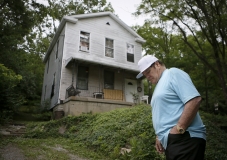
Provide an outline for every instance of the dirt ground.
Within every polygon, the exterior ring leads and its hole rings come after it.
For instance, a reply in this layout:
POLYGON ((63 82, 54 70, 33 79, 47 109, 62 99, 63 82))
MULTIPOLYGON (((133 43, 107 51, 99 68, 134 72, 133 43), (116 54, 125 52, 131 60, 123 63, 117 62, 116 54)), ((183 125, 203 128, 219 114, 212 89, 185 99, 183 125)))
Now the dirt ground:
MULTIPOLYGON (((4 146, 6 147, 0 148, 0 160, 33 160, 35 159, 31 159, 25 158, 24 154, 23 156, 23 151, 19 148, 18 147, 13 145, 14 144, 7 144, 9 145, 4 146)), ((87 160, 89 159, 80 158, 79 156, 68 153, 68 151, 64 149, 59 146, 55 148, 50 148, 57 151, 64 152, 69 155, 70 159, 68 160, 87 160)), ((36 160, 41 160, 43 159, 42 155, 40 155, 36 160)))
MULTIPOLYGON (((32 160, 30 159, 26 158, 22 150, 15 145, 11 143, 10 143, 5 146, 0 148, 0 160, 32 160)), ((0 126, 0 134, 1 138, 10 138, 13 136, 19 136, 17 135, 23 134, 25 127, 24 129, 24 125, 20 125, 8 124, 10 125, 0 126)), ((55 150, 59 152, 63 152, 67 154, 71 158, 68 160, 89 160, 87 159, 81 158, 78 156, 70 153, 66 150, 60 146, 56 146, 58 147, 49 147, 50 149, 55 150)), ((45 158, 41 155, 39 156, 38 156, 37 160, 41 160, 45 158)), ((31 159, 33 160, 35 159, 31 159)))
POLYGON ((9 144, 3 148, 0 148, 0 155, 1 155, 0 159, 3 160, 25 160, 25 158, 21 150, 15 146, 11 145, 13 144, 9 144))

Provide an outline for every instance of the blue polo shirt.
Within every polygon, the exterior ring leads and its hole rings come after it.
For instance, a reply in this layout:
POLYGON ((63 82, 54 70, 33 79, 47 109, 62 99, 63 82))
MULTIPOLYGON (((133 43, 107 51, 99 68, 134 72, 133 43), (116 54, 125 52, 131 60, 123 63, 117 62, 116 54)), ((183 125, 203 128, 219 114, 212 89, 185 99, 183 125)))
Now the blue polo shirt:
MULTIPOLYGON (((153 125, 155 132, 163 146, 166 150, 167 144, 168 136, 170 129, 176 125, 184 109, 184 105, 190 100, 200 95, 191 80, 191 79, 187 73, 179 69, 175 68, 166 69, 162 74, 160 79, 155 88, 152 98, 151 102, 152 110, 152 117, 153 125)), ((199 113, 197 113, 194 119, 190 125, 187 129, 189 132, 191 137, 195 137, 202 138, 206 140, 206 129, 200 117, 199 113)))

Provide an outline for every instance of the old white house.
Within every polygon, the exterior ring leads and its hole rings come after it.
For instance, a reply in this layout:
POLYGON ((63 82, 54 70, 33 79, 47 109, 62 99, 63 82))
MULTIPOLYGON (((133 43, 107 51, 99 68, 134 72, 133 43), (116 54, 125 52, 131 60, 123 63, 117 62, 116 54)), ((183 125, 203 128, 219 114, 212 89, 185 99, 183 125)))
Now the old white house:
POLYGON ((93 113, 109 111, 116 108, 133 106, 134 100, 132 93, 138 93, 139 97, 144 95, 142 81, 135 78, 139 72, 137 65, 138 60, 142 57, 142 45, 145 41, 144 39, 111 12, 99 12, 101 13, 80 14, 82 15, 65 16, 62 20, 54 37, 44 58, 45 68, 41 103, 50 102, 50 108, 54 111, 64 111, 64 115, 78 115, 84 112, 95 112, 93 113))

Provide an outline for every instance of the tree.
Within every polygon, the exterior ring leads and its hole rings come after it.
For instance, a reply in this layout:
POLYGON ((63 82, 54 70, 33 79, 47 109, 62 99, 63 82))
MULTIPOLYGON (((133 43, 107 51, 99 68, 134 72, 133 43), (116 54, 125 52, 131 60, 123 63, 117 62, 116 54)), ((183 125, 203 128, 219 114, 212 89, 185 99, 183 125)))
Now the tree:
POLYGON ((135 14, 136 15, 147 14, 151 14, 152 19, 149 21, 156 20, 157 24, 161 22, 171 23, 176 34, 180 32, 182 40, 200 60, 207 68, 209 68, 218 79, 223 95, 226 106, 227 104, 227 67, 226 60, 227 28, 227 1, 223 0, 216 1, 208 0, 194 0, 196 1, 188 0, 165 0, 161 1, 155 0, 142 0, 142 1, 135 14), (206 47, 210 48, 212 52, 210 54, 206 54, 206 47), (207 43, 207 45, 203 45, 203 41, 201 39, 205 40, 207 43), (189 41, 189 37, 194 39, 189 41), (196 43, 196 45, 193 44, 196 43))
POLYGON ((9 69, 2 64, 0 64, 0 102, 1 106, 0 109, 1 113, 0 118, 0 123, 10 115, 11 113, 10 111, 17 107, 18 106, 22 103, 23 103, 23 97, 20 97, 22 96, 16 94, 14 89, 18 83, 19 83, 22 78, 21 75, 14 74, 16 73, 10 69, 9 69))
MULTIPOLYGON (((199 62, 199 58, 194 55, 188 46, 181 40, 181 36, 179 35, 169 33, 165 28, 157 27, 152 27, 151 22, 147 22, 142 26, 135 26, 134 29, 147 41, 143 44, 143 48, 147 54, 154 55, 159 58, 163 62, 164 62, 167 68, 174 67, 180 68, 187 72, 191 77, 196 87, 200 92, 203 99, 202 109, 208 111, 213 111, 213 104, 218 102, 217 100, 223 99, 220 88, 217 84, 218 79, 215 76, 203 63, 199 62), (209 92, 210 89, 213 92, 209 92), (210 101, 209 99, 210 96, 210 101)), ((212 53, 210 46, 206 40, 200 38, 201 44, 202 42, 206 49, 206 55, 208 56, 212 53)), ((193 37, 189 35, 188 38, 191 43, 196 47, 196 43, 193 37)), ((148 94, 148 87, 147 83, 144 83, 145 89, 146 94, 148 94)), ((211 60, 210 63, 214 63, 211 60)))
MULTIPOLYGON (((31 76, 33 71, 31 66, 36 62, 29 58, 32 57, 32 53, 28 53, 24 50, 22 45, 25 41, 24 37, 29 34, 32 29, 43 17, 35 18, 39 11, 36 9, 41 6, 33 1, 27 0, 14 0, 10 1, 6 0, 1 0, 0 7, 1 7, 0 14, 0 38, 0 45, 1 49, 0 58, 0 64, 4 65, 0 67, 4 68, 1 73, 3 77, 10 74, 12 79, 20 79, 20 81, 14 80, 9 79, 10 76, 8 76, 8 80, 2 80, 0 84, 1 92, 0 91, 1 103, 1 109, 6 110, 12 110, 24 103, 26 99, 36 94, 38 85, 33 93, 29 92, 34 85, 30 87, 25 87, 25 84, 35 83, 40 76, 41 78, 43 74, 36 74, 34 78, 27 78, 26 74, 27 75, 31 76), (11 87, 7 87, 10 82, 11 87), (20 77, 15 76, 20 74, 20 77)), ((40 61, 39 65, 35 65, 40 67, 40 61)))

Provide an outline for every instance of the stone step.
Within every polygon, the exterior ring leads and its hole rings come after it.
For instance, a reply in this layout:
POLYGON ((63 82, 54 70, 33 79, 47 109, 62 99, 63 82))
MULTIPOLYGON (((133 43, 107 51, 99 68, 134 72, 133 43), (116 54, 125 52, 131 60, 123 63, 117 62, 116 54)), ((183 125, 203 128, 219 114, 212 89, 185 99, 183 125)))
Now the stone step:
POLYGON ((26 133, 26 129, 25 125, 21 125, 7 124, 9 125, 1 126, 0 131, 0 135, 5 136, 21 136, 25 134, 26 133))

